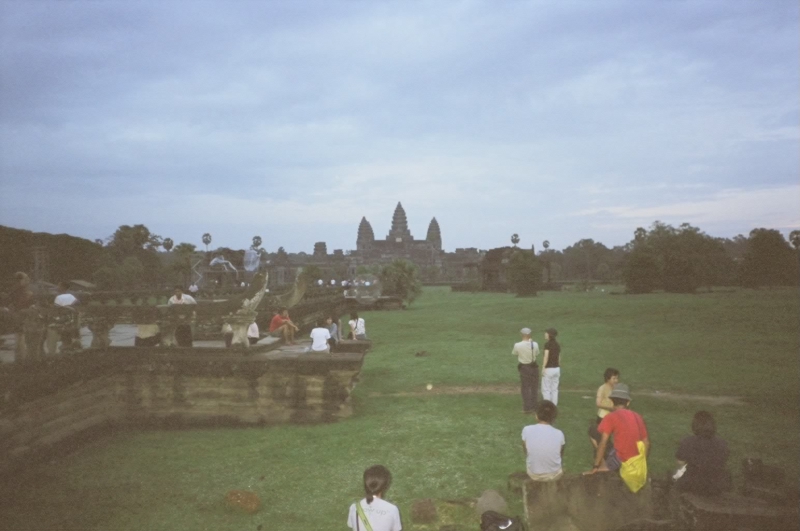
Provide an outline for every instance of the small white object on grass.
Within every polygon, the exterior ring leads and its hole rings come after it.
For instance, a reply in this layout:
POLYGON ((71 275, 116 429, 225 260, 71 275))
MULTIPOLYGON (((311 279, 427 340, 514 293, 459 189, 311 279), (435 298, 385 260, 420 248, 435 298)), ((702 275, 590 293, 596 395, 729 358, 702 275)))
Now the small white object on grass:
POLYGON ((433 387, 433 385, 429 383, 430 384, 427 384, 426 388, 427 390, 431 390, 433 387))

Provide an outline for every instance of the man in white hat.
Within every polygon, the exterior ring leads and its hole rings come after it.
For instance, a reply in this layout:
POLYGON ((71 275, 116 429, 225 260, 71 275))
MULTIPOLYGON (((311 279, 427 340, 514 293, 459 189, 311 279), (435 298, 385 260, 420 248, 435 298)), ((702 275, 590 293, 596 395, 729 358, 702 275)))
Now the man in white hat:
POLYGON ((537 358, 539 354, 539 346, 531 337, 531 329, 526 327, 520 330, 522 340, 514 345, 512 354, 518 357, 518 370, 520 375, 521 387, 521 392, 523 404, 523 412, 527 414, 534 414, 536 409, 536 405, 539 389, 539 369, 537 363, 537 358))

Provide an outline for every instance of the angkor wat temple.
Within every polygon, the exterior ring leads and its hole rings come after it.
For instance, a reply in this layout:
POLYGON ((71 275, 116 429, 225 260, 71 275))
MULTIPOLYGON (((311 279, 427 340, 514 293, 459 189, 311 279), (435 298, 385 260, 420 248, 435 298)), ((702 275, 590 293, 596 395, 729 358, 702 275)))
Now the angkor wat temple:
POLYGON ((385 239, 376 239, 374 231, 369 221, 364 216, 358 227, 356 243, 356 249, 348 252, 336 250, 330 255, 325 242, 317 242, 311 255, 305 253, 289 254, 287 263, 275 266, 274 282, 280 284, 292 281, 295 268, 314 265, 322 269, 326 276, 337 277, 345 276, 352 277, 365 268, 374 269, 398 259, 407 260, 418 267, 421 278, 426 282, 455 282, 477 279, 478 267, 483 253, 476 248, 459 248, 452 252, 443 251, 441 231, 439 224, 435 217, 429 222, 426 239, 415 239, 409 228, 405 211, 399 201, 393 214, 391 228, 385 239))

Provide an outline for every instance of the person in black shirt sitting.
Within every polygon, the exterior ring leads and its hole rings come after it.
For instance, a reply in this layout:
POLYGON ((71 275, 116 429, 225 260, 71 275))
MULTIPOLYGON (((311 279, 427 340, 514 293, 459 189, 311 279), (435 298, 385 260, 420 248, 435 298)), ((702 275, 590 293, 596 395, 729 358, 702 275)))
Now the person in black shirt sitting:
POLYGON ((705 411, 697 411, 692 421, 692 431, 694 435, 683 439, 676 453, 676 457, 679 468, 675 475, 677 490, 707 496, 716 495, 731 488, 731 477, 726 467, 729 450, 726 442, 716 435, 716 425, 713 416, 705 411))

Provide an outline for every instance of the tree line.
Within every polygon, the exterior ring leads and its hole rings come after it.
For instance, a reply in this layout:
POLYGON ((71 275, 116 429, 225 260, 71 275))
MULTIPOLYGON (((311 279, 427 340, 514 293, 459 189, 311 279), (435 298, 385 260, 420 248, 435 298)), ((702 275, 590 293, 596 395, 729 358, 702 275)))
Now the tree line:
POLYGON ((556 281, 623 283, 629 293, 647 293, 657 290, 679 293, 692 293, 702 288, 709 289, 713 286, 735 286, 752 287, 797 285, 800 277, 800 231, 791 231, 788 242, 778 230, 758 228, 751 231, 748 237, 741 235, 732 238, 716 238, 687 223, 675 227, 656 220, 648 229, 640 227, 635 230, 633 239, 627 244, 610 248, 591 239, 583 239, 561 251, 550 250, 546 241, 538 255, 529 252, 512 254, 508 267, 508 281, 516 293, 530 293, 556 281))

